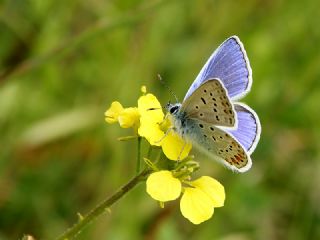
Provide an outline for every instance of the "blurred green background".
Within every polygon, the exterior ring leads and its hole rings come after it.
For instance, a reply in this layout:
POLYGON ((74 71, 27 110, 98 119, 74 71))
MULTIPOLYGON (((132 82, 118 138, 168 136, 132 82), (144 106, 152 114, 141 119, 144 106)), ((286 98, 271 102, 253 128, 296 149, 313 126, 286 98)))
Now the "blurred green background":
POLYGON ((113 100, 118 100, 125 106, 135 106, 140 93, 140 86, 145 84, 150 92, 156 94, 163 105, 172 97, 166 88, 158 82, 158 73, 181 99, 208 57, 221 42, 231 35, 238 35, 245 45, 253 71, 253 88, 244 101, 257 111, 262 123, 261 141, 253 155, 253 168, 245 174, 236 174, 194 152, 202 165, 198 175, 207 174, 220 180, 225 186, 227 197, 225 207, 217 209, 212 219, 198 226, 193 225, 181 216, 177 200, 163 209, 145 193, 145 185, 141 184, 113 207, 110 214, 105 214, 79 235, 79 239, 209 239, 236 240, 259 239, 320 239, 320 44, 320 4, 319 0, 291 1, 262 0, 236 1, 150 1, 144 0, 102 1, 7 0, 0 3, 0 127, 0 239, 19 239, 25 232, 39 239, 51 239, 59 235, 76 220, 78 212, 85 214, 106 196, 110 194, 135 174, 136 142, 118 142, 117 137, 129 135, 130 131, 104 123, 104 112, 113 100))

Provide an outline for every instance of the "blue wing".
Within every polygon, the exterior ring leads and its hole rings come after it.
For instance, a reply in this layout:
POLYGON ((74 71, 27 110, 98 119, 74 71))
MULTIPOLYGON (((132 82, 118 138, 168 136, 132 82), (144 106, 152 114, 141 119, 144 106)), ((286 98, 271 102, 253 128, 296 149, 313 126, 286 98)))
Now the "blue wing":
POLYGON ((199 86, 207 80, 214 78, 220 79, 223 83, 228 92, 229 97, 233 100, 235 99, 239 99, 242 97, 250 90, 252 81, 252 73, 248 58, 243 46, 240 40, 237 36, 232 36, 223 42, 214 52, 210 57, 189 89, 184 99, 184 100, 188 98, 199 86))
POLYGON ((237 117, 238 125, 237 129, 233 130, 224 129, 225 131, 229 133, 243 146, 246 151, 250 154, 254 151, 259 140, 261 131, 261 127, 259 119, 256 113, 250 108, 246 105, 241 103, 235 103, 234 105, 237 117))

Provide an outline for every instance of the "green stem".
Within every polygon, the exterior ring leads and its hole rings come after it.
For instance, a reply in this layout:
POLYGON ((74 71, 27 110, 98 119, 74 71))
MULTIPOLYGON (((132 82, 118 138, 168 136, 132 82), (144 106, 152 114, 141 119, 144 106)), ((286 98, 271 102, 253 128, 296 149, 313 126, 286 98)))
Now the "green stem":
POLYGON ((55 240, 61 240, 72 239, 76 237, 82 230, 98 217, 104 213, 106 212, 106 210, 121 198, 128 192, 132 189, 139 183, 144 180, 147 175, 150 174, 151 170, 146 168, 141 173, 137 175, 133 178, 126 184, 123 186, 116 192, 111 196, 106 199, 98 205, 91 211, 60 236, 55 240))
POLYGON ((138 140, 137 151, 137 155, 136 170, 136 174, 140 172, 140 168, 141 152, 141 138, 139 135, 138 140))

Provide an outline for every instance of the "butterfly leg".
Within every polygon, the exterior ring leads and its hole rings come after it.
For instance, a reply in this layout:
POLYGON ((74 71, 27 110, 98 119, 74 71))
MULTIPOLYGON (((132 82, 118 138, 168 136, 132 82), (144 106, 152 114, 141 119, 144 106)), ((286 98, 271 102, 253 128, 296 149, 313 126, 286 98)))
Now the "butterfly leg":
POLYGON ((184 145, 182 147, 178 156, 178 159, 176 160, 180 161, 181 160, 181 156, 184 150, 187 143, 188 142, 184 141, 184 145))
POLYGON ((154 143, 160 143, 167 135, 168 137, 168 135, 172 129, 173 131, 174 129, 175 128, 171 127, 169 128, 168 128, 164 136, 162 137, 157 141, 154 143))

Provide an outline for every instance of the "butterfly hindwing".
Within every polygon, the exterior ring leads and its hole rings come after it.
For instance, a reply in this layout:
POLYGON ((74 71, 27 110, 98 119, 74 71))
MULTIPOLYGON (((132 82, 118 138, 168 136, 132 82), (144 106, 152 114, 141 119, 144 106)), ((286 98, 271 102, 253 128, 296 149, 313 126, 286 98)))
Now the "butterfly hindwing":
POLYGON ((236 140, 228 133, 213 125, 205 122, 192 120, 190 124, 193 131, 193 134, 190 135, 192 142, 196 144, 201 150, 211 157, 216 159, 221 162, 229 168, 235 171, 240 172, 245 172, 250 168, 252 164, 251 159, 249 155, 241 144, 236 140))
POLYGON ((202 84, 199 88, 195 90, 189 98, 184 101, 181 107, 181 111, 185 113, 188 118, 194 119, 198 119, 207 123, 218 125, 218 126, 231 127, 235 126, 236 122, 235 113, 232 105, 227 95, 226 90, 219 79, 211 79, 202 84))
POLYGON ((242 103, 234 103, 234 105, 236 112, 238 127, 235 129, 226 129, 226 131, 232 135, 245 149, 250 155, 254 150, 259 140, 261 132, 261 125, 258 117, 254 110, 242 103))

